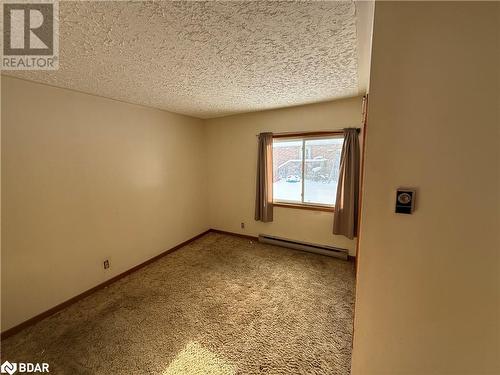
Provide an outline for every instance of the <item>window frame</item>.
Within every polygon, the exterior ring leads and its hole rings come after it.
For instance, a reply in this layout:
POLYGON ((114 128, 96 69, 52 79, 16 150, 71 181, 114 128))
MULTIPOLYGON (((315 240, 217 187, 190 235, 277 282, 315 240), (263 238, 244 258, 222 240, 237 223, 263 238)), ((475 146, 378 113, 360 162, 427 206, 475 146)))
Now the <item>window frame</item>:
MULTIPOLYGON (((294 139, 302 141, 302 160, 301 191, 301 198, 302 202, 292 201, 280 201, 274 199, 274 190, 273 193, 273 207, 280 207, 289 208, 333 212, 335 209, 335 205, 330 205, 315 203, 310 203, 304 202, 304 188, 305 180, 304 182, 305 166, 305 140, 310 139, 339 138, 344 138, 344 131, 319 131, 315 132, 308 132, 286 133, 273 134, 273 143, 275 139, 288 139, 292 140, 294 139)), ((273 171, 273 177, 274 175, 274 169, 273 171)))

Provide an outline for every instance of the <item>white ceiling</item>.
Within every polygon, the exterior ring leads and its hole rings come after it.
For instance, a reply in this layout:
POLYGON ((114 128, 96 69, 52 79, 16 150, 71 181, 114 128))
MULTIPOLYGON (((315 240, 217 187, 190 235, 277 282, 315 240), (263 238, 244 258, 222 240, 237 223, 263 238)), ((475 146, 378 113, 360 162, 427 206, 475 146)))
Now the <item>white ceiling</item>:
POLYGON ((365 47, 367 36, 357 32, 358 4, 351 1, 303 2, 276 2, 272 1, 248 2, 101 2, 60 2, 60 69, 56 71, 12 71, 7 74, 52 85, 203 118, 325 101, 362 94, 367 88, 367 62, 361 50, 365 47))

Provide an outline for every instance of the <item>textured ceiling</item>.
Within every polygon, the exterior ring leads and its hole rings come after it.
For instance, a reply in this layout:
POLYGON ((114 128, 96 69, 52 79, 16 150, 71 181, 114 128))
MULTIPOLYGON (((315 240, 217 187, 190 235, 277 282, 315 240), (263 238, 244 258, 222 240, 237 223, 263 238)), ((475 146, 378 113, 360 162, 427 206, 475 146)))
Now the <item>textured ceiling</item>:
POLYGON ((150 106, 203 118, 324 101, 359 94, 355 6, 354 2, 266 2, 102 2, 60 2, 60 69, 56 71, 20 71, 7 74, 31 80, 133 103, 150 106))

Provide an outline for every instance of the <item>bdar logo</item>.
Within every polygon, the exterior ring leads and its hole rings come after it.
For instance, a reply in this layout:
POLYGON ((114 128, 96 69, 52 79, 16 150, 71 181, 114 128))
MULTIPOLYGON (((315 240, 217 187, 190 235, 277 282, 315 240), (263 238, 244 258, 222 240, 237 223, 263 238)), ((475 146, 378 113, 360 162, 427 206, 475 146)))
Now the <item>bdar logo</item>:
POLYGON ((10 363, 9 361, 5 361, 0 367, 1 374, 2 373, 7 373, 11 375, 14 374, 17 370, 17 364, 15 363, 10 363))

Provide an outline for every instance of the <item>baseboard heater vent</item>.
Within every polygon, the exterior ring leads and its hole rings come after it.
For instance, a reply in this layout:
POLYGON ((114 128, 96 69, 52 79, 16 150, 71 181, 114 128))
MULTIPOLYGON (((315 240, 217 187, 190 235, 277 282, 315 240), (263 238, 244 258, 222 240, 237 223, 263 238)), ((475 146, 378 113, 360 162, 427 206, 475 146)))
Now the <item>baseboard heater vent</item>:
POLYGON ((259 242, 290 248, 303 251, 315 253, 319 254, 338 258, 346 260, 348 259, 348 250, 324 245, 321 245, 304 242, 287 239, 278 237, 260 234, 258 238, 259 238, 259 242))

